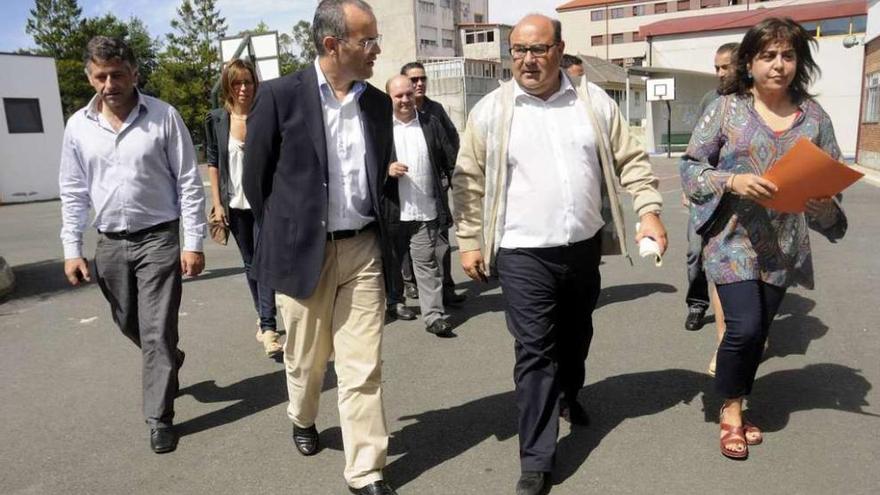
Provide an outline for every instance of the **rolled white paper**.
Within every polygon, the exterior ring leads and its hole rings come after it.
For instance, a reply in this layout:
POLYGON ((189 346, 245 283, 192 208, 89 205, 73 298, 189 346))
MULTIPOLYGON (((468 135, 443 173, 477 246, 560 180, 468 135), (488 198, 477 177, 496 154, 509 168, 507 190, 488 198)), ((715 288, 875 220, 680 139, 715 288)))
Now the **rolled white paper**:
MULTIPOLYGON (((641 258, 649 257, 653 257, 654 263, 656 267, 662 267, 662 257, 659 245, 653 238, 647 237, 643 237, 639 243, 639 254, 641 258)), ((641 223, 636 223, 636 231, 638 232, 641 223)))

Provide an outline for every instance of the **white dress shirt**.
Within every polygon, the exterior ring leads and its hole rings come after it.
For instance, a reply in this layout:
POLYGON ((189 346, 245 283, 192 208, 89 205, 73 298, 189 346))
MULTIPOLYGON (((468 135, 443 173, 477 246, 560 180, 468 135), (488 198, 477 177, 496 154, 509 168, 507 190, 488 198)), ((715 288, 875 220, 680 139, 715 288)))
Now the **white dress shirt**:
POLYGON ((604 224, 601 214, 601 183, 603 179, 596 146, 595 136, 584 102, 580 100, 567 77, 561 75, 561 88, 546 101, 528 94, 516 84, 514 88, 515 102, 508 151, 508 168, 507 201, 501 247, 510 248, 563 246, 588 239, 594 236, 604 224))
POLYGON ((437 218, 437 214, 433 172, 428 152, 427 144, 417 114, 413 119, 405 123, 394 117, 393 122, 394 145, 398 162, 405 164, 409 168, 405 175, 397 179, 400 204, 400 221, 429 221, 437 218))
POLYGON ((196 165, 195 153, 189 133, 177 111, 166 103, 138 92, 138 102, 117 132, 97 109, 98 95, 69 119, 64 134, 59 174, 60 195, 62 204, 62 224, 61 237, 66 259, 82 257, 82 234, 87 225, 90 207, 95 207, 94 227, 103 232, 134 232, 180 218, 183 226, 183 250, 201 251, 206 229, 204 188, 196 165))
POLYGON ((366 171, 366 151, 365 136, 358 101, 366 86, 363 82, 356 81, 343 100, 338 101, 316 58, 315 66, 322 105, 323 120, 328 162, 328 185, 329 203, 327 231, 350 230, 362 228, 375 219, 370 199, 368 179, 366 171))
POLYGON ((248 201, 243 192, 242 184, 244 169, 244 143, 230 135, 228 139, 228 153, 229 181, 228 202, 229 208, 247 210, 251 209, 248 201))

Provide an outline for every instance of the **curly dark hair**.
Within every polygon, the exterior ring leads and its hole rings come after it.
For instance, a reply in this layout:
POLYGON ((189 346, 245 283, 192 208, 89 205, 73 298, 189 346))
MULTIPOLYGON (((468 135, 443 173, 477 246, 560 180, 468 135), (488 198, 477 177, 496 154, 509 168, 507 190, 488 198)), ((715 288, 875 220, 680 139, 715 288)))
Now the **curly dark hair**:
POLYGON ((775 42, 789 43, 796 53, 797 64, 794 78, 788 89, 792 101, 797 104, 812 96, 808 90, 813 81, 822 73, 813 58, 811 47, 817 47, 817 40, 799 24, 790 18, 771 17, 762 21, 747 31, 736 53, 736 67, 734 75, 726 81, 721 92, 727 94, 735 93, 741 95, 749 94, 754 82, 749 71, 748 66, 767 46, 775 42))

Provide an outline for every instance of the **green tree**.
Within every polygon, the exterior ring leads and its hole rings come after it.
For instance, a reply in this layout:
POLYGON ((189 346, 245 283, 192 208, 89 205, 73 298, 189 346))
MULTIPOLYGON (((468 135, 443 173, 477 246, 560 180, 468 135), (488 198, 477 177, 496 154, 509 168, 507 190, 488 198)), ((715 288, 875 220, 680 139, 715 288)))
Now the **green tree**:
POLYGON ((313 62, 317 56, 317 52, 312 37, 312 31, 311 24, 305 20, 300 20, 297 24, 293 26, 292 33, 292 40, 298 49, 298 53, 294 53, 300 66, 305 66, 313 62))
POLYGON ((77 32, 81 23, 81 17, 82 11, 78 4, 77 0, 35 0, 35 7, 29 11, 30 15, 26 23, 25 32, 32 36, 41 54, 53 57, 57 59, 76 58, 75 52, 71 52, 70 38, 77 32))
POLYGON ((32 35, 37 47, 34 53, 55 58, 63 111, 66 118, 83 106, 94 96, 94 91, 89 84, 83 72, 84 65, 83 58, 87 43, 93 36, 102 35, 123 39, 130 45, 139 63, 140 87, 145 86, 156 65, 158 41, 151 38, 146 26, 140 19, 133 17, 126 22, 110 14, 101 17, 83 18, 76 0, 36 0, 26 27, 26 32, 32 35))
POLYGON ((151 76, 148 88, 177 109, 186 123, 195 143, 200 144, 204 142, 204 118, 210 110, 210 97, 211 89, 221 70, 218 47, 218 39, 224 36, 226 31, 225 19, 221 17, 215 5, 215 0, 183 0, 177 11, 177 18, 171 21, 173 32, 168 34, 165 51, 160 54, 158 64, 151 76))

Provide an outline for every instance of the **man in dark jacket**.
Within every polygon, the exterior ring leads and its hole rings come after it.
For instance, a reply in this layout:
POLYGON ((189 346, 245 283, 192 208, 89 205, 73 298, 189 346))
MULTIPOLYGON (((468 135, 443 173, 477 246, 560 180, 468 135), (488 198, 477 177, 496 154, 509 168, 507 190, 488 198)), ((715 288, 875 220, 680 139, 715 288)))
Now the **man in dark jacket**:
MULTIPOLYGON (((441 104, 427 97, 427 76, 423 65, 418 62, 412 62, 403 66, 400 73, 410 79, 413 85, 415 104, 420 116, 428 115, 432 116, 445 134, 451 160, 447 166, 453 170, 459 147, 459 133, 441 104)), ((449 236, 448 229, 441 229, 437 243, 437 256, 441 263, 440 267, 443 280, 443 302, 448 306, 461 304, 467 297, 455 293, 455 284, 451 275, 451 262, 449 236)), ((410 262, 405 255, 402 265, 407 294, 410 297, 416 296, 415 283, 410 262)))
MULTIPOLYGON (((451 221, 447 195, 450 180, 452 159, 448 154, 451 150, 441 125, 435 117, 416 112, 413 85, 407 77, 399 75, 389 80, 386 89, 392 101, 395 156, 387 171, 386 194, 390 204, 387 209, 394 242, 395 261, 400 262, 402 253, 410 252, 422 315, 428 332, 441 337, 452 337, 451 326, 446 320, 443 298, 442 276, 436 247, 440 231, 448 231, 451 221)), ((395 264, 392 277, 390 301, 397 303, 402 299, 403 281, 399 265, 395 264)))

